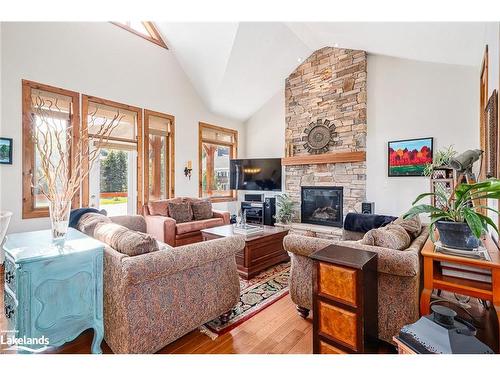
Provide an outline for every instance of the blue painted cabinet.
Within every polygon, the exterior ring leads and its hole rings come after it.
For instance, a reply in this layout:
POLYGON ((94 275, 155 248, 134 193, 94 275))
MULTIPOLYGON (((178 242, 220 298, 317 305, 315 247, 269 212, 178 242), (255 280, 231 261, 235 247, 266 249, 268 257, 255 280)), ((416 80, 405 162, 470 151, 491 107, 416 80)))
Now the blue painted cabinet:
POLYGON ((52 245, 50 230, 11 234, 7 236, 5 243, 4 304, 10 335, 23 340, 18 346, 26 346, 27 351, 39 349, 45 346, 58 346, 73 340, 85 330, 91 328, 95 331, 92 346, 92 353, 101 353, 101 344, 103 337, 103 244, 96 240, 70 228, 63 248, 52 245))

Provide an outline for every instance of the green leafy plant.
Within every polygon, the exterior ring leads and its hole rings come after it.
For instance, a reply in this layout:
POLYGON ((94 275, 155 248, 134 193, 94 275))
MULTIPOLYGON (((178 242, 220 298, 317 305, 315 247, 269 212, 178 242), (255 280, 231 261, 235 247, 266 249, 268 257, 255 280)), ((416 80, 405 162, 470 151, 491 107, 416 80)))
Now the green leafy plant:
POLYGON ((292 218, 293 208, 293 202, 290 197, 286 194, 276 195, 277 206, 278 210, 274 218, 280 223, 286 224, 291 222, 292 218))
POLYGON ((440 149, 442 150, 437 151, 433 157, 433 163, 428 163, 425 167, 423 172, 425 176, 431 176, 435 168, 449 166, 450 161, 453 157, 457 155, 457 151, 454 148, 452 144, 446 148, 440 149))
POLYGON ((500 200, 500 180, 496 179, 488 179, 487 181, 471 184, 460 184, 450 195, 443 192, 425 193, 419 195, 412 204, 414 206, 403 217, 410 218, 423 213, 431 214, 430 231, 431 238, 434 242, 434 230, 436 221, 466 222, 474 235, 479 239, 483 233, 488 232, 488 226, 491 226, 498 234, 498 228, 491 218, 479 212, 482 209, 490 210, 499 214, 497 210, 487 206, 481 205, 474 206, 474 202, 490 199, 500 200), (426 204, 416 204, 423 199, 430 196, 434 196, 441 199, 445 204, 443 207, 439 208, 426 204))

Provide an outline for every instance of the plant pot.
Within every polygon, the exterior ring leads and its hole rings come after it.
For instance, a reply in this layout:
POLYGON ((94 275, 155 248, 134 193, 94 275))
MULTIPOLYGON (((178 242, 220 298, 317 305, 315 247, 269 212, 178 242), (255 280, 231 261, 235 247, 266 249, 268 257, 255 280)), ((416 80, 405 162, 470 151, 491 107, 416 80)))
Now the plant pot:
POLYGON ((463 250, 472 250, 480 246, 480 241, 472 232, 468 224, 467 223, 446 221, 436 221, 436 227, 439 233, 439 238, 442 244, 447 247, 463 250))

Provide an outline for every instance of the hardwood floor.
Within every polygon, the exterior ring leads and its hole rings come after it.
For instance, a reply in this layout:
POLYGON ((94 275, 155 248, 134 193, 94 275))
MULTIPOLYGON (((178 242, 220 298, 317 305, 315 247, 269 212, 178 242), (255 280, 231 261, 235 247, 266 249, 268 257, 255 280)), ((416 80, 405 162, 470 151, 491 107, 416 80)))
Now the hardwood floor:
MULTIPOLYGON (((252 353, 256 354, 281 353, 312 354, 312 322, 310 318, 306 320, 299 317, 289 296, 286 296, 231 331, 220 336, 213 340, 197 330, 191 332, 160 350, 158 354, 223 354, 252 353)), ((90 329, 84 333, 74 341, 58 348, 48 350, 47 353, 81 354, 90 353, 90 349, 93 333, 90 329)), ((104 353, 112 353, 110 348, 104 343, 102 347, 104 353)))
MULTIPOLYGON (((299 317, 289 296, 286 296, 231 331, 220 336, 213 340, 197 330, 193 331, 167 346, 158 352, 162 354, 187 354, 192 353, 205 354, 258 353, 262 354, 271 353, 284 353, 307 354, 312 353, 312 319, 305 320, 299 317)), ((87 330, 75 340, 60 347, 48 349, 45 353, 82 354, 89 354, 93 335, 93 330, 87 330)), ((0 317, 0 331, 6 328, 6 319, 3 313, 3 288, 0 288, 0 306, 2 313, 0 317)), ((111 349, 104 342, 102 348, 104 353, 112 353, 111 349)), ((0 266, 0 276, 3 281, 3 270, 0 266)))

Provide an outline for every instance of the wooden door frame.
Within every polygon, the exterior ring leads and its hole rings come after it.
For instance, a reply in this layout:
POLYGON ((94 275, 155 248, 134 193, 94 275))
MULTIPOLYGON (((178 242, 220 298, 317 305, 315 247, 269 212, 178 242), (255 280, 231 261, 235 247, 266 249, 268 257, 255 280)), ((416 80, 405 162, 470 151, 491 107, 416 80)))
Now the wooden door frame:
MULTIPOLYGON (((481 66, 480 75, 480 95, 479 99, 480 109, 480 149, 486 152, 486 133, 487 135, 486 129, 485 108, 488 102, 489 89, 488 84, 489 55, 488 50, 488 45, 486 45, 481 66)), ((481 166, 480 174, 478 179, 484 179, 486 174, 486 163, 483 162, 481 166)))
MULTIPOLYGON (((487 143, 486 136, 487 134, 486 127, 485 108, 488 102, 489 94, 488 80, 489 58, 488 45, 486 45, 481 66, 480 75, 480 83, 479 81, 480 89, 479 103, 480 105, 480 115, 479 119, 480 123, 480 149, 484 151, 484 153, 481 159, 481 167, 478 178, 478 181, 484 179, 486 175, 486 165, 484 156, 487 152, 486 147, 487 143)), ((486 209, 482 208, 480 210, 483 215, 487 215, 486 209)), ((482 205, 486 205, 486 201, 482 200, 477 204, 482 205)))
MULTIPOLYGON (((137 204, 136 213, 139 214, 142 212, 143 198, 143 137, 142 114, 142 109, 140 108, 117 102, 89 95, 82 94, 82 131, 85 135, 85 139, 88 139, 88 110, 89 102, 110 106, 130 111, 136 113, 137 117, 137 137, 136 141, 137 145, 137 175, 136 179, 137 191, 137 204)), ((87 173, 89 167, 88 162, 88 157, 81 162, 86 175, 82 184, 82 207, 88 207, 89 203, 89 176, 87 173)), ((89 147, 88 143, 87 145, 83 145, 83 147, 89 147)))
POLYGON ((168 180, 167 187, 167 197, 171 198, 175 197, 175 116, 146 109, 144 109, 144 184, 144 204, 147 204, 149 200, 149 117, 154 116, 169 120, 170 122, 170 132, 168 138, 167 150, 169 161, 166 165, 166 176, 168 180))

